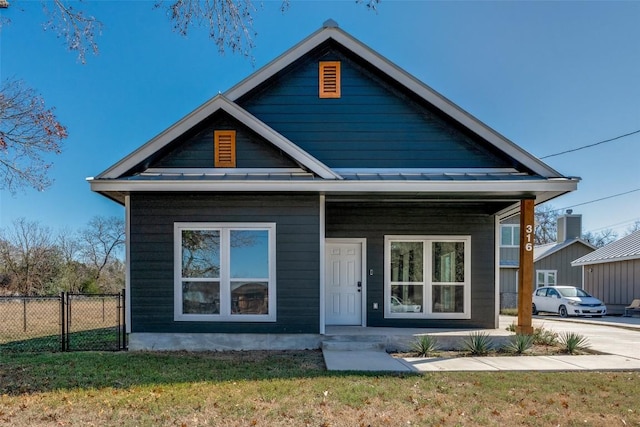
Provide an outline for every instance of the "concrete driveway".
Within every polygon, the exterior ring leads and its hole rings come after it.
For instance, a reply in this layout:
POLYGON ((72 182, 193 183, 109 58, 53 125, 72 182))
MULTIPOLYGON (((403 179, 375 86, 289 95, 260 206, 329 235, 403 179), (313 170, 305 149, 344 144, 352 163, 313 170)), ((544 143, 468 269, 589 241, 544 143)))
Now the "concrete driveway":
POLYGON ((545 316, 540 315, 533 318, 533 327, 543 327, 559 333, 566 332, 573 332, 578 333, 588 338, 592 350, 631 358, 640 359, 640 318, 606 317, 600 319, 582 318, 561 318, 553 315, 545 316))

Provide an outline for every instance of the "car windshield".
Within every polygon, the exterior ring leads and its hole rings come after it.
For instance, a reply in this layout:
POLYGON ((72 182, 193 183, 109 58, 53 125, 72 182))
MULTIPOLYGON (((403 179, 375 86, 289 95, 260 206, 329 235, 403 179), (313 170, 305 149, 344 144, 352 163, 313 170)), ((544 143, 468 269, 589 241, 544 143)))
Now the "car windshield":
POLYGON ((557 289, 560 294, 565 297, 590 297, 591 295, 581 289, 577 288, 559 288, 557 289))

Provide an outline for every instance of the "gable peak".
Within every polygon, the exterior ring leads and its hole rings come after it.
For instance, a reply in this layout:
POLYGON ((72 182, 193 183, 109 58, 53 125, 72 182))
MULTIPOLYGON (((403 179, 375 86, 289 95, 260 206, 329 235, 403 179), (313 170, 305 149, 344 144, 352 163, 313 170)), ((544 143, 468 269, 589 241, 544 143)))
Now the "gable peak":
POLYGON ((339 28, 339 27, 338 23, 335 20, 331 19, 327 19, 323 24, 323 28, 339 28))

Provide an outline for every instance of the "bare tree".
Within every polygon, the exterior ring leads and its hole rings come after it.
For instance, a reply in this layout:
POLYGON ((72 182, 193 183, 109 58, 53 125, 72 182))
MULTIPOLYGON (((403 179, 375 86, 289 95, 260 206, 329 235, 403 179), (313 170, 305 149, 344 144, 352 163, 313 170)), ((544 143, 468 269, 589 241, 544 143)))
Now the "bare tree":
POLYGON ((63 39, 69 51, 77 52, 79 61, 85 64, 87 51, 97 55, 99 51, 98 45, 95 39, 97 35, 101 35, 103 24, 93 16, 87 15, 84 11, 74 8, 70 1, 56 0, 52 2, 42 1, 43 9, 48 20, 44 25, 44 29, 53 31, 57 37, 63 39))
POLYGON ((11 276, 16 291, 24 295, 41 294, 47 286, 53 281, 57 272, 58 262, 57 264, 55 247, 52 242, 50 229, 35 222, 28 221, 24 218, 19 218, 13 222, 13 229, 3 230, 0 248, 0 261, 7 274, 11 276))
POLYGON ((124 245, 125 233, 125 227, 123 218, 96 216, 90 220, 87 226, 80 231, 80 236, 81 254, 86 263, 94 269, 93 280, 98 283, 105 268, 114 260, 119 249, 124 245))
MULTIPOLYGON (((227 49, 234 53, 238 53, 253 59, 251 53, 255 46, 254 37, 257 35, 253 28, 253 18, 257 10, 254 0, 157 0, 154 7, 165 9, 175 31, 185 37, 193 27, 199 27, 206 28, 209 36, 214 42, 218 49, 219 53, 224 53, 227 49)), ((356 3, 362 3, 370 10, 376 10, 380 0, 356 0, 356 3)), ((284 13, 290 6, 290 0, 282 0, 280 8, 284 13)))
POLYGON ((75 293, 85 292, 84 285, 88 282, 87 278, 91 276, 91 273, 85 264, 79 261, 81 254, 81 246, 80 241, 76 233, 68 229, 63 229, 59 234, 56 241, 56 245, 62 261, 57 284, 60 291, 65 291, 75 293))
POLYGON ((625 236, 628 235, 629 235, 639 230, 640 230, 640 220, 636 220, 632 225, 627 228, 625 236))
POLYGON ((29 186, 41 191, 52 184, 46 173, 52 164, 44 159, 44 155, 49 153, 60 154, 63 141, 67 136, 67 130, 57 119, 52 108, 47 108, 44 101, 33 89, 29 88, 21 81, 9 79, 4 82, 0 90, 0 188, 5 189, 13 193, 20 187, 29 186))
POLYGON ((534 235, 535 245, 540 245, 555 242, 557 238, 557 227, 558 211, 549 205, 542 205, 537 207, 536 207, 534 215, 535 219, 535 226, 534 235))
POLYGON ((169 1, 158 0, 155 5, 156 8, 166 8, 166 13, 172 23, 174 31, 186 37, 193 27, 206 27, 209 36, 214 42, 221 54, 227 49, 234 53, 239 53, 248 57, 255 46, 254 42, 255 32, 253 28, 253 15, 257 11, 252 0, 173 0, 169 1))
POLYGON ((618 236, 612 229, 607 229, 597 233, 589 232, 583 234, 582 238, 598 248, 606 245, 616 240, 618 236))

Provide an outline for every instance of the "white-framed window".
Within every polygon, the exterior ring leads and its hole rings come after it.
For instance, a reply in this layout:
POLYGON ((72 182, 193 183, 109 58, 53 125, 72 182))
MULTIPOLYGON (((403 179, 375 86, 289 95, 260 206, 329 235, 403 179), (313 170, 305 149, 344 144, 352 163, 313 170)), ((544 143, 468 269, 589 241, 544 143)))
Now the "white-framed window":
POLYGON ((469 319, 471 315, 471 236, 385 236, 385 318, 436 318, 469 319))
POLYGON ((520 224, 503 224, 500 226, 501 232, 501 236, 500 247, 519 247, 520 224))
POLYGON ((536 287, 549 286, 555 286, 557 283, 556 279, 557 277, 557 270, 536 270, 536 287))
POLYGON ((231 321, 236 322, 249 321, 253 322, 260 321, 270 322, 276 320, 276 272, 275 249, 276 224, 272 223, 174 223, 174 239, 175 289, 174 320, 179 321, 231 321))

